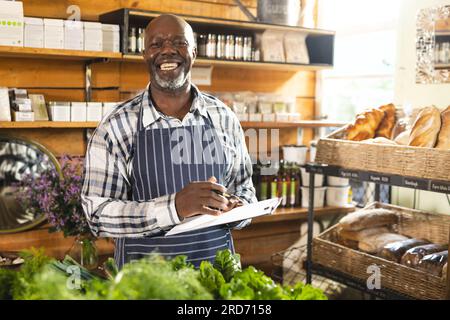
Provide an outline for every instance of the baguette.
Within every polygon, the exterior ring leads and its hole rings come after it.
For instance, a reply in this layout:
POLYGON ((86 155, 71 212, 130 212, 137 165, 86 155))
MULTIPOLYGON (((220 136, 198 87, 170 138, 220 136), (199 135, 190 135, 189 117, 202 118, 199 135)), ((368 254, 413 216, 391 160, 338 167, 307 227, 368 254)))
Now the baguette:
POLYGON ((347 140, 360 141, 368 139, 374 138, 377 129, 383 119, 385 115, 384 111, 373 108, 373 109, 365 111, 362 113, 357 115, 356 119, 354 123, 347 126, 346 130, 347 140))
POLYGON ((422 109, 419 113, 413 125, 409 139, 408 146, 424 147, 432 148, 435 146, 441 126, 441 115, 439 109, 434 106, 430 106, 422 109))
POLYGON ((371 236, 367 237, 359 242, 358 248, 362 251, 373 254, 378 254, 387 244, 399 241, 403 241, 409 239, 402 235, 394 233, 382 233, 380 234, 375 234, 371 236))
POLYGON ((442 123, 437 142, 435 148, 444 149, 450 149, 450 106, 445 109, 445 110, 441 112, 441 121, 442 123))
POLYGON ((384 233, 388 233, 389 229, 386 227, 377 227, 373 228, 370 228, 357 231, 353 231, 341 229, 337 232, 342 239, 350 241, 354 241, 358 242, 368 237, 369 236, 376 234, 384 233))
POLYGON ((384 111, 385 115, 378 128, 377 128, 375 136, 378 137, 382 137, 387 139, 391 139, 392 137, 393 130, 396 122, 396 109, 394 104, 387 104, 389 105, 384 105, 379 108, 382 111, 384 111))
POLYGON ((389 226, 397 223, 398 219, 396 213, 390 210, 385 209, 381 208, 377 208, 373 209, 362 209, 351 213, 342 218, 339 222, 340 227, 345 230, 358 231, 363 229, 379 227, 384 226, 389 226))

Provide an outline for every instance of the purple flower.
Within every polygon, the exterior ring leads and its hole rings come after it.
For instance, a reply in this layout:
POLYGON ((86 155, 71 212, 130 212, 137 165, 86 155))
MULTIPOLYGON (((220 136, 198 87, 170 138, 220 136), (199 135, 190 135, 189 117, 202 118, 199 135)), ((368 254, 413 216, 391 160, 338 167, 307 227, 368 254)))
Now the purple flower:
POLYGON ((34 213, 44 213, 52 225, 55 231, 62 231, 66 237, 85 233, 89 233, 89 227, 82 209, 81 202, 82 178, 82 159, 63 156, 61 159, 61 176, 54 170, 44 172, 40 175, 34 176, 31 174, 25 177, 21 182, 16 185, 18 191, 17 198, 24 207, 34 213))

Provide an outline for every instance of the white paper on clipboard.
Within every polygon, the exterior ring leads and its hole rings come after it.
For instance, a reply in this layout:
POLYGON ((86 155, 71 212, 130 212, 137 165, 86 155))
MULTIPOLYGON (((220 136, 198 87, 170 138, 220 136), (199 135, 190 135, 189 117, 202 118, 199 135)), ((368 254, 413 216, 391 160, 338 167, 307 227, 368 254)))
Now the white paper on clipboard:
POLYGON ((260 216, 272 214, 281 202, 281 198, 274 198, 265 200, 235 208, 219 216, 203 215, 188 218, 184 221, 167 232, 166 236, 172 235, 219 225, 240 221, 260 216))

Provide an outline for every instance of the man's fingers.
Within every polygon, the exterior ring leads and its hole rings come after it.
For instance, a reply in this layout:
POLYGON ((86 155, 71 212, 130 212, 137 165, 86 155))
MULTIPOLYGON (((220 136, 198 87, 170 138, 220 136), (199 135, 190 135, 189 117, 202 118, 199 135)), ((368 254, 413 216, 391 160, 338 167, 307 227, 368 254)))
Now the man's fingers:
POLYGON ((228 208, 228 203, 220 200, 219 201, 215 199, 209 197, 207 198, 202 198, 202 203, 203 205, 211 207, 220 209, 225 210, 228 208))
POLYGON ((214 216, 218 216, 222 214, 222 212, 221 211, 212 209, 205 206, 203 206, 201 213, 204 214, 212 215, 214 216))

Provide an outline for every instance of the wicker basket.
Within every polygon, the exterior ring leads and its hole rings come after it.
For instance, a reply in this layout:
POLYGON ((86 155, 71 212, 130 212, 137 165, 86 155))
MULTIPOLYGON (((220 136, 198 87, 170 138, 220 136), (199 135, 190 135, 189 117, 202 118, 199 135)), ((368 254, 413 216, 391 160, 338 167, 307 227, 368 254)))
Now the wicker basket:
MULTIPOLYGON (((365 282, 370 275, 367 271, 369 266, 374 265, 380 267, 381 281, 381 287, 394 290, 404 295, 419 299, 446 299, 450 285, 450 279, 441 278, 385 259, 343 246, 337 243, 337 226, 334 226, 313 239, 313 254, 312 259, 313 263, 338 271, 365 282)), ((434 243, 445 244, 449 243, 450 216, 429 213, 375 202, 369 206, 386 208, 395 211, 399 217, 399 223, 393 228, 399 233, 410 237, 427 239, 434 243)))
POLYGON ((316 162, 335 166, 344 167, 348 169, 360 170, 391 174, 447 181, 450 180, 450 150, 416 147, 412 147, 397 145, 378 144, 356 141, 342 140, 346 128, 342 128, 319 140, 317 145, 316 162))

